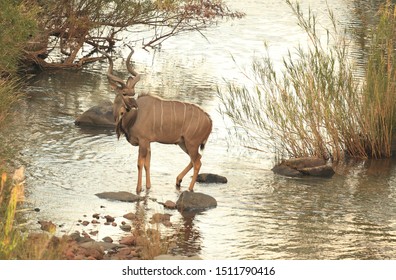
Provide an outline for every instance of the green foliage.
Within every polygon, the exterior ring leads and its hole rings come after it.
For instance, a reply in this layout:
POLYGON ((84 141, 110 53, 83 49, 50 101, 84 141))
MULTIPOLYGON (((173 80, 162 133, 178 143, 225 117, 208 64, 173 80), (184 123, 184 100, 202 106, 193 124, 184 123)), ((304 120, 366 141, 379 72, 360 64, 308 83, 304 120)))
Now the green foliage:
POLYGON ((4 80, 0 79, 0 126, 6 117, 12 104, 17 101, 20 95, 17 90, 18 86, 18 82, 14 79, 13 80, 7 79, 9 80, 4 80))
POLYGON ((379 12, 379 20, 371 35, 367 66, 365 76, 365 82, 363 87, 362 98, 361 115, 366 117, 363 127, 366 139, 366 149, 369 155, 376 158, 384 156, 389 157, 391 154, 391 142, 396 123, 396 88, 395 84, 396 76, 396 56, 395 52, 396 42, 396 12, 395 5, 387 1, 386 5, 382 6, 379 12))
POLYGON ((268 145, 284 156, 304 156, 313 155, 328 159, 338 160, 348 156, 364 158, 369 157, 389 157, 391 153, 392 128, 395 123, 395 89, 394 50, 395 20, 394 7, 388 3, 380 12, 380 20, 378 26, 372 32, 366 77, 363 84, 354 75, 354 70, 348 54, 348 44, 345 30, 340 32, 333 14, 329 13, 332 24, 332 30, 326 30, 326 40, 318 33, 316 16, 310 11, 307 18, 302 12, 299 5, 286 0, 298 19, 299 26, 306 32, 310 40, 309 46, 298 46, 293 53, 289 51, 288 55, 283 59, 283 70, 275 69, 269 54, 261 60, 255 60, 253 66, 255 90, 229 84, 228 94, 219 94, 223 106, 220 111, 229 117, 243 136, 248 136, 241 140, 254 139, 261 145, 268 145))
POLYGON ((24 1, 0 0, 0 75, 8 74, 12 74, 16 72, 18 64, 18 60, 20 59, 23 49, 28 40, 33 36, 37 29, 36 22, 36 17, 37 9, 30 5, 24 1))

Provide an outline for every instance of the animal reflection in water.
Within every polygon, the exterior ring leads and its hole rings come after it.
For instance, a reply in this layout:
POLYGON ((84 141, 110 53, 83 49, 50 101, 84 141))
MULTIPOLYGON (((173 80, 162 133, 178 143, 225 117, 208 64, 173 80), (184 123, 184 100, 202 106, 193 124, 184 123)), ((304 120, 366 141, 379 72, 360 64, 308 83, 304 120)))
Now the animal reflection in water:
POLYGON ((142 191, 142 174, 144 166, 146 176, 146 187, 148 190, 151 186, 150 175, 150 161, 151 155, 150 142, 158 142, 164 144, 178 144, 184 152, 188 154, 190 158, 190 162, 180 174, 176 177, 176 187, 180 188, 182 180, 189 171, 193 168, 193 174, 191 182, 188 190, 192 192, 201 166, 201 155, 198 150, 203 150, 210 134, 212 129, 212 121, 209 115, 202 109, 199 106, 189 103, 171 100, 167 100, 151 95, 142 95, 135 99, 135 86, 141 76, 131 67, 130 60, 134 51, 131 47, 131 51, 126 60, 126 65, 129 72, 132 76, 129 77, 126 83, 120 78, 113 74, 113 62, 109 54, 101 50, 98 51, 106 56, 109 62, 109 66, 107 74, 108 80, 111 86, 115 89, 116 93, 113 106, 113 112, 115 120, 117 136, 125 135, 129 143, 139 147, 138 156, 138 178, 136 192, 139 193, 142 191))

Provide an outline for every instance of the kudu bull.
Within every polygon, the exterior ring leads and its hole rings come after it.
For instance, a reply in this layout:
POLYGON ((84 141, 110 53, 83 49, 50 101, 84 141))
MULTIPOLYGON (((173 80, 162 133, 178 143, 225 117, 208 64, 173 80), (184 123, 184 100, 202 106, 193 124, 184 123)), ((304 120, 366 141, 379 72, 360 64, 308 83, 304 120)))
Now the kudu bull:
POLYGON ((139 146, 138 159, 137 165, 138 169, 138 178, 136 192, 140 193, 142 189, 142 170, 144 166, 146 177, 146 187, 148 190, 151 186, 150 175, 150 161, 151 155, 150 142, 158 142, 164 144, 178 144, 184 152, 188 154, 190 158, 190 162, 187 166, 176 178, 176 187, 179 188, 184 176, 193 168, 193 174, 191 182, 188 190, 192 192, 201 166, 201 156, 199 153, 199 149, 203 150, 212 129, 212 120, 208 114, 196 105, 184 102, 167 100, 151 95, 142 95, 135 99, 135 91, 134 87, 140 78, 139 74, 132 68, 130 61, 132 55, 134 51, 131 47, 131 51, 127 58, 126 63, 127 69, 132 76, 129 77, 126 83, 120 78, 113 75, 113 62, 110 56, 106 53, 100 50, 101 53, 106 56, 109 62, 109 66, 107 74, 108 81, 116 91, 116 96, 114 100, 113 111, 116 127, 116 131, 118 138, 124 134, 128 142, 134 146, 139 146))

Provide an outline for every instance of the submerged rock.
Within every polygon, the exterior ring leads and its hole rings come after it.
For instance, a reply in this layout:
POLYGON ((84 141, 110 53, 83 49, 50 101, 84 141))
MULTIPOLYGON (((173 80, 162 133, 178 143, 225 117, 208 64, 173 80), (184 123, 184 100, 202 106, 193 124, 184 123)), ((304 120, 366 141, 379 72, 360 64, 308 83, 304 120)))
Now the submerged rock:
POLYGON ((158 203, 164 206, 164 208, 171 209, 176 209, 176 203, 172 201, 168 200, 164 203, 160 202, 158 203))
POLYGON ((300 158, 296 158, 285 160, 279 164, 272 168, 272 171, 277 174, 289 177, 314 176, 317 177, 328 178, 332 177, 335 173, 331 166, 326 164, 326 161, 320 158, 314 157, 304 157, 300 158))
POLYGON ((308 175, 318 177, 328 178, 332 177, 335 173, 334 169, 331 166, 327 165, 324 165, 320 166, 305 168, 300 169, 299 171, 305 175, 308 175))
POLYGON ((215 174, 209 173, 201 173, 203 174, 199 174, 197 178, 197 182, 204 183, 227 183, 227 179, 226 177, 215 174))
POLYGON ((115 123, 113 113, 113 105, 111 101, 105 101, 100 104, 92 107, 86 111, 75 120, 75 124, 79 126, 85 126, 106 127, 114 127, 115 123))
POLYGON ((288 177, 302 177, 303 175, 301 172, 286 165, 280 164, 273 167, 272 170, 274 173, 288 177))
POLYGON ((124 202, 136 202, 142 199, 141 198, 141 197, 137 195, 124 191, 121 191, 117 192, 106 192, 94 194, 100 198, 104 199, 121 201, 124 202))
POLYGON ((208 195, 202 193, 198 193, 194 192, 185 191, 180 194, 180 195, 176 203, 176 205, 177 209, 181 212, 186 211, 202 211, 208 209, 213 208, 217 206, 217 201, 212 197, 208 195))

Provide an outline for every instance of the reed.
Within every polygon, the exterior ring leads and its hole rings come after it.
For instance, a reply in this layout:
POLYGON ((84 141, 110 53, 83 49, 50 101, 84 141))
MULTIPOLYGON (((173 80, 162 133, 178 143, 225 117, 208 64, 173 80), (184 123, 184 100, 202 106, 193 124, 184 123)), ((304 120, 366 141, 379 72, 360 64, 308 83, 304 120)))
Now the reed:
POLYGON ((367 70, 363 82, 355 76, 355 70, 349 54, 346 29, 340 29, 333 13, 329 11, 329 17, 332 24, 331 28, 320 33, 316 16, 310 9, 306 17, 298 3, 292 3, 287 0, 300 26, 307 34, 310 42, 308 46, 299 46, 284 57, 282 69, 276 69, 267 49, 266 55, 261 59, 255 59, 252 67, 254 75, 251 79, 255 87, 250 88, 229 83, 227 93, 218 92, 221 103, 220 112, 229 117, 244 141, 253 139, 261 146, 273 147, 281 156, 316 156, 337 161, 347 156, 362 158, 372 157, 377 158, 391 156, 392 127, 395 122, 395 86, 394 53, 395 19, 394 6, 389 2, 381 8, 379 24, 371 32, 370 44, 367 62, 367 70))
POLYGON ((15 216, 17 209, 17 204, 23 200, 23 194, 24 190, 23 183, 19 182, 11 183, 11 180, 7 178, 7 174, 3 172, 1 177, 0 186, 0 215, 2 218, 0 222, 0 259, 10 259, 13 253, 20 243, 22 239, 21 235, 19 233, 15 228, 15 216))

